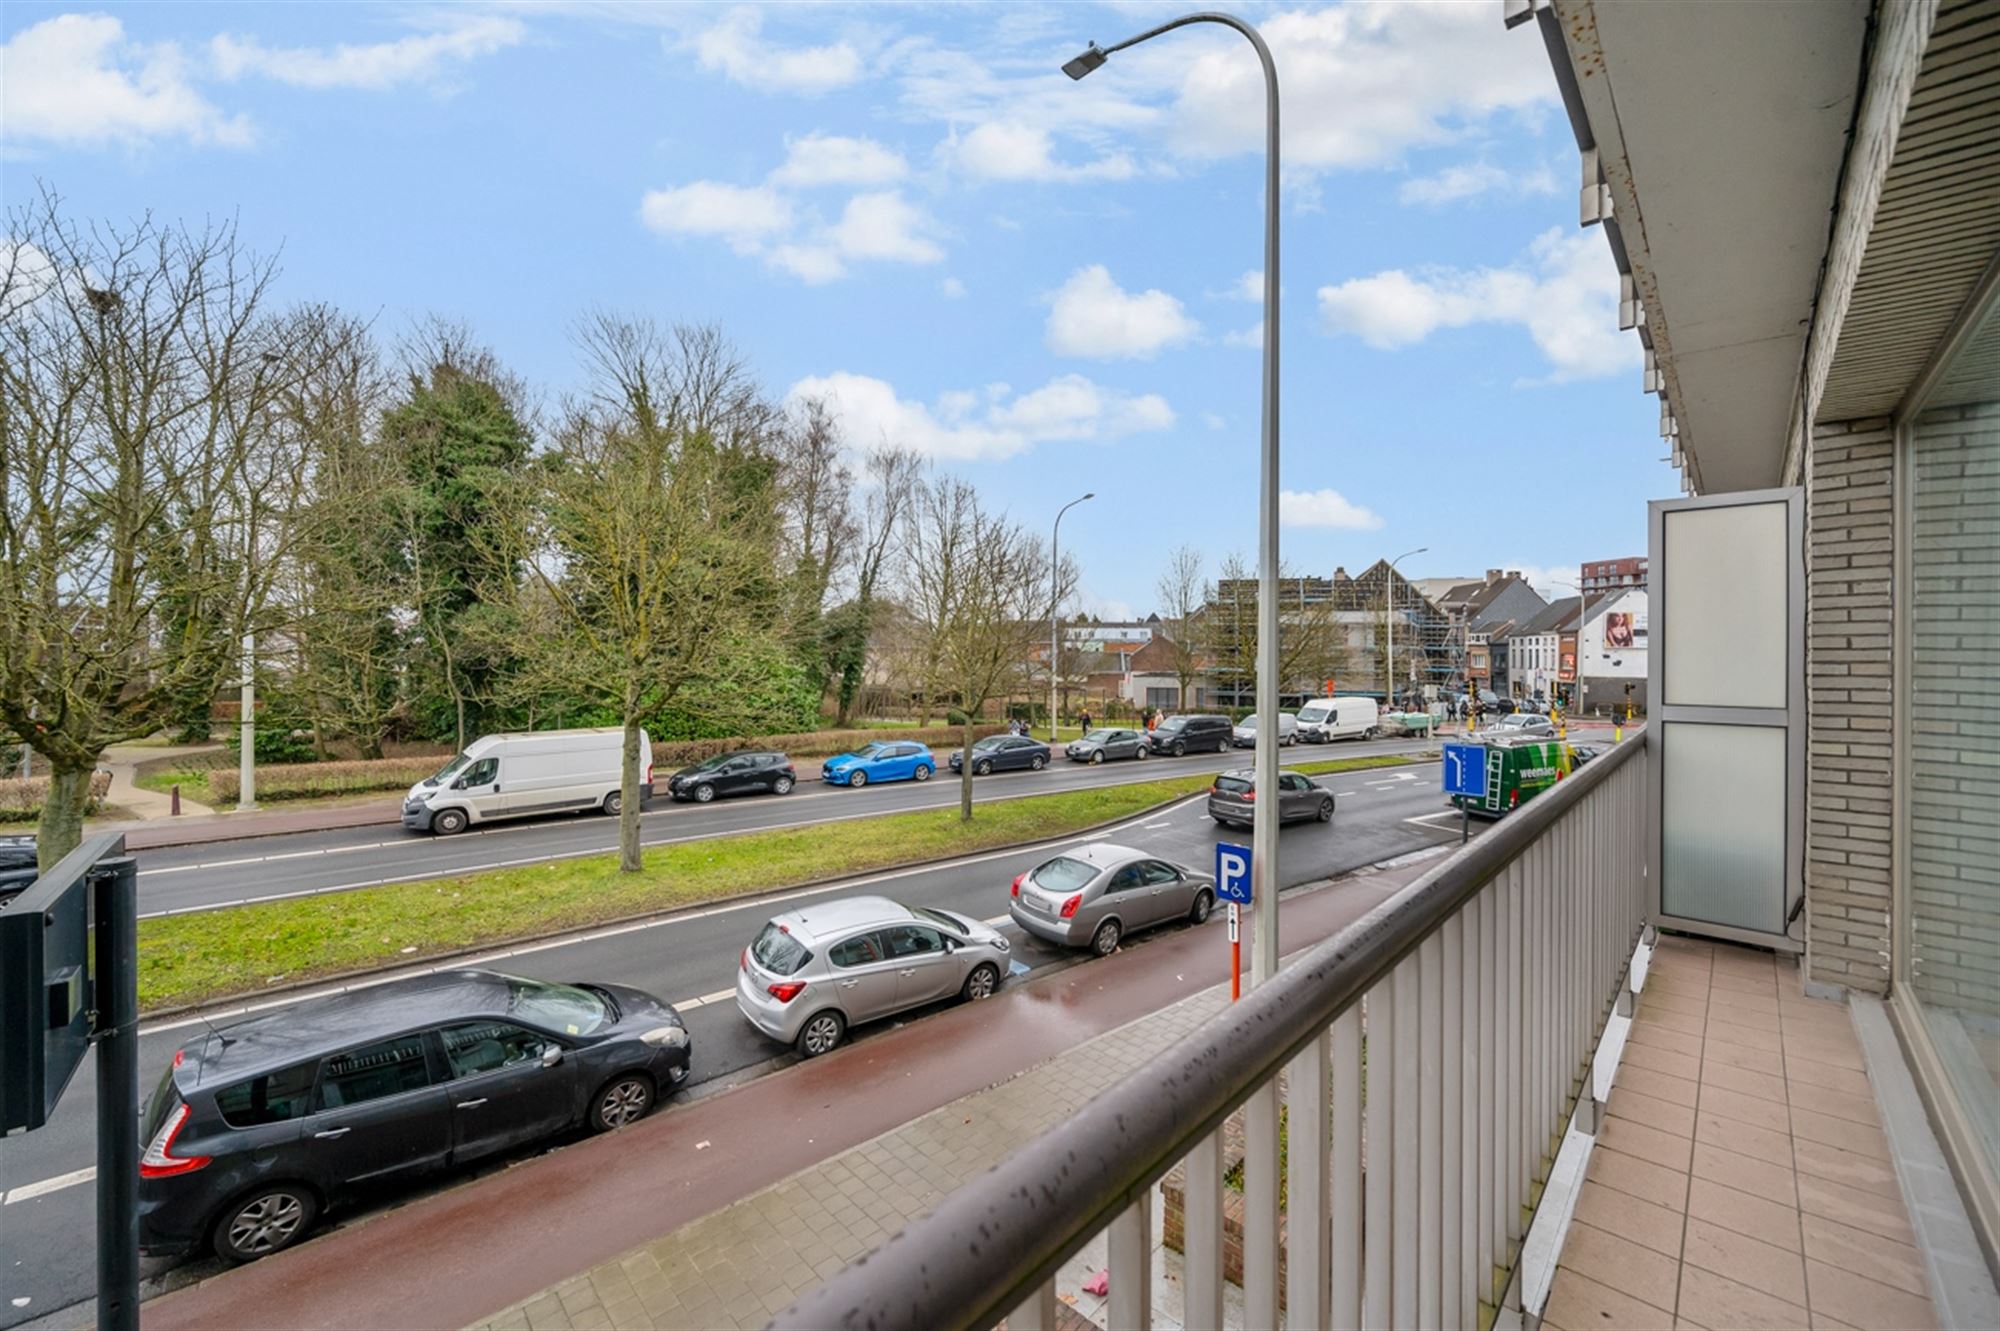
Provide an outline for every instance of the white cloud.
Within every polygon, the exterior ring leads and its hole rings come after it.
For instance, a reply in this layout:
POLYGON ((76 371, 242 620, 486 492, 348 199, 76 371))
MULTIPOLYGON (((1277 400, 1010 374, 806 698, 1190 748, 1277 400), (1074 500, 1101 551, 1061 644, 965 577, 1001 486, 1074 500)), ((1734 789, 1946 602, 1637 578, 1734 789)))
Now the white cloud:
POLYGON ((1331 487, 1313 491, 1282 490, 1280 496, 1280 518, 1282 526, 1325 528, 1362 531, 1379 529, 1384 521, 1370 509, 1352 503, 1331 487))
POLYGON ((1434 175, 1409 179, 1399 188, 1398 197, 1405 204, 1438 205, 1495 192, 1518 196, 1555 194, 1557 188, 1553 173, 1545 166, 1526 173, 1511 172, 1484 161, 1454 164, 1434 175))
POLYGON ((1257 349, 1261 349, 1264 343, 1264 325, 1260 322, 1237 330, 1232 330, 1224 335, 1224 342, 1229 345, 1257 349))
POLYGON ((1119 287, 1103 265, 1093 265, 1077 270, 1050 299, 1051 307, 1045 330, 1045 345, 1058 354, 1104 359, 1151 357, 1161 349, 1189 341, 1199 330, 1199 324, 1187 315, 1179 300, 1160 289, 1130 294, 1119 287))
POLYGON ((466 16, 437 31, 413 34, 390 42, 355 45, 343 43, 328 49, 304 47, 272 48, 252 38, 217 35, 209 47, 218 76, 231 81, 251 74, 295 86, 318 89, 347 88, 378 90, 406 83, 436 79, 449 66, 485 56, 521 43, 526 37, 526 27, 514 19, 492 16, 466 16))
POLYGON ((1459 328, 1482 323, 1518 325, 1525 328, 1553 368, 1556 381, 1602 376, 1630 368, 1641 359, 1638 341, 1617 329, 1618 276, 1598 237, 1588 231, 1572 235, 1554 227, 1534 241, 1524 262, 1506 268, 1389 270, 1318 289, 1320 309, 1329 331, 1357 336, 1373 347, 1392 348, 1418 343, 1440 328, 1459 328))
POLYGON ((997 460, 1018 455, 1043 442, 1106 441, 1131 433, 1171 428, 1175 418, 1169 405, 1157 395, 1130 396, 1099 386, 1077 374, 1060 377, 1029 393, 1013 396, 1005 385, 991 385, 982 393, 963 390, 942 394, 934 406, 900 398, 891 384, 878 378, 841 371, 800 380, 792 386, 787 399, 819 398, 826 401, 841 423, 851 446, 859 451, 886 445, 913 449, 929 457, 950 461, 997 460))
POLYGON ((847 267, 837 250, 829 246, 816 244, 783 244, 772 249, 767 256, 771 263, 813 286, 840 279, 847 274, 847 267))
POLYGON ((1264 275, 1262 270, 1247 270, 1225 294, 1230 298, 1255 303, 1262 303, 1264 296, 1264 275))
POLYGON ((948 298, 957 299, 965 297, 967 293, 967 289, 964 283, 956 277, 947 277, 941 281, 939 288, 942 295, 948 298))
POLYGON ((225 115, 203 97, 189 81, 189 65, 172 43, 151 45, 127 41, 120 19, 108 15, 64 14, 22 29, 0 48, 0 121, 11 147, 33 140, 75 145, 117 142, 132 144, 169 138, 242 147, 253 137, 246 117, 225 115))
POLYGON ((940 154, 959 170, 977 179, 1012 182, 1062 179, 1128 179, 1138 171, 1131 159, 1119 154, 1106 155, 1081 165, 1057 161, 1054 142, 1047 129, 1020 121, 996 120, 981 123, 961 137, 955 134, 941 146, 940 154))
POLYGON ((813 133, 787 142, 788 159, 769 176, 773 184, 795 187, 838 185, 880 185, 903 178, 908 172, 907 164, 900 154, 873 139, 813 133))
POLYGON ((1215 412, 1205 412, 1202 417, 1203 423, 1211 430, 1219 431, 1225 429, 1227 425, 1226 418, 1215 412))
POLYGON ((858 194, 849 200, 838 223, 830 230, 834 245, 845 257, 925 264, 941 261, 945 252, 928 237, 936 225, 922 209, 908 203, 898 191, 858 194))
POLYGON ((720 72, 733 81, 759 90, 814 95, 847 86, 861 79, 865 68, 861 52, 845 40, 822 46, 785 49, 764 42, 761 36, 763 14, 756 8, 743 6, 730 10, 712 26, 696 36, 693 44, 703 68, 720 72))
POLYGON ((641 216, 647 226, 659 232, 712 236, 724 239, 740 253, 757 253, 766 240, 789 229, 793 223, 793 208, 787 197, 767 187, 741 187, 713 181, 698 181, 681 187, 650 191, 641 199, 641 216))
POLYGON ((1511 560, 1501 565, 1504 569, 1517 572, 1547 601, 1577 597, 1576 586, 1580 578, 1581 560, 1566 565, 1542 566, 1511 560))

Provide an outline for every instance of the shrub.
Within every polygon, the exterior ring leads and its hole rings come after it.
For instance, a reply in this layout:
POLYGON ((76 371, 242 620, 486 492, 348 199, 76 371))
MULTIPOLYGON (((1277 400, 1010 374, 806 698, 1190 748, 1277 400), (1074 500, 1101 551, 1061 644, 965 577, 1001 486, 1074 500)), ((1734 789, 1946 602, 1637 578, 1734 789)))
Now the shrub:
POLYGON ((964 727, 968 721, 967 715, 960 709, 954 708, 948 711, 945 718, 947 725, 955 727, 964 727))
MULTIPOLYGON (((309 733, 288 728, 268 728, 260 727, 255 730, 254 755, 258 765, 301 764, 313 762, 318 757, 309 733)), ((240 727, 233 727, 226 733, 225 744, 233 752, 240 751, 240 727)))
MULTIPOLYGON (((39 817, 51 780, 44 776, 25 778, 0 779, 0 821, 28 821, 39 817)), ((108 791, 111 778, 109 773, 101 770, 92 774, 86 809, 94 810, 101 805, 108 791)))
MULTIPOLYGON (((315 763, 259 765, 256 774, 256 794, 261 802, 404 789, 436 772, 444 763, 438 756, 375 760, 332 761, 315 763)), ((233 769, 215 769, 208 774, 209 791, 214 803, 232 803, 240 794, 239 773, 233 769)))

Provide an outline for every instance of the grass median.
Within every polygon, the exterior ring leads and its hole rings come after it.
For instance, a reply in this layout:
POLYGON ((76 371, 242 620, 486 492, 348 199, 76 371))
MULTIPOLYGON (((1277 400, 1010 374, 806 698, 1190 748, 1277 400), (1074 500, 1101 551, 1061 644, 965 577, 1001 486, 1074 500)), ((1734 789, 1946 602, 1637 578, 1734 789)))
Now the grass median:
MULTIPOLYGON (((883 815, 815 826, 744 833, 647 848, 641 874, 619 874, 615 854, 595 855, 443 878, 142 920, 139 944, 140 1002, 147 1011, 257 993, 272 986, 420 960, 426 956, 532 938, 605 922, 752 893, 1041 840, 1132 815, 1207 788, 1212 776, 1187 774, 1139 783, 982 803, 971 823, 960 823, 957 808, 883 815)), ((1287 764, 1294 770, 1317 773, 1402 765, 1424 756, 1375 755, 1316 763, 1287 764)))

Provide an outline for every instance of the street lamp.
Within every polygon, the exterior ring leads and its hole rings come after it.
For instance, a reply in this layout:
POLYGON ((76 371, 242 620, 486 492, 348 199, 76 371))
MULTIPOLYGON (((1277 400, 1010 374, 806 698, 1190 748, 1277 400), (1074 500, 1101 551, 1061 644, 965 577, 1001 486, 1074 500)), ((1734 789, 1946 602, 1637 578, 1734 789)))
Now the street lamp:
POLYGON ((1051 633, 1050 682, 1050 718, 1052 747, 1058 738, 1058 679, 1059 657, 1058 619, 1060 597, 1059 538, 1060 523, 1064 514, 1071 508, 1094 497, 1094 492, 1089 492, 1059 509, 1053 525, 1051 549, 1051 602, 1050 623, 1051 633))
POLYGON ((1385 632, 1386 638, 1385 679, 1385 705, 1393 705, 1394 688, 1393 653, 1393 593, 1396 565, 1403 559, 1427 552, 1428 547, 1421 547, 1397 556, 1389 561, 1387 574, 1385 578, 1385 632))
MULTIPOLYGON (((1280 281, 1279 92, 1277 75, 1269 49, 1254 27, 1228 13, 1204 12, 1181 16, 1105 48, 1093 44, 1061 68, 1071 79, 1081 79, 1105 64, 1110 55, 1181 27, 1207 22, 1229 27, 1248 40, 1257 53, 1265 76, 1267 111, 1267 151, 1264 232, 1264 304, 1258 554, 1259 572, 1256 708, 1266 740, 1255 747, 1254 771, 1256 787, 1270 793, 1278 790, 1277 717, 1279 702, 1278 581, 1279 559, 1279 288, 1280 281)), ((1278 825, 1275 817, 1263 817, 1253 824, 1252 891, 1255 915, 1251 975, 1252 986, 1271 978, 1278 966, 1278 825)))
MULTIPOLYGON (((248 517, 248 495, 244 499, 244 536, 245 620, 241 643, 242 676, 239 694, 239 792, 236 812, 248 812, 257 810, 255 778, 255 633, 247 617, 254 592, 250 584, 253 553, 250 547, 254 536, 248 517)), ((283 359, 277 352, 263 351, 251 385, 250 402, 252 411, 259 409, 264 375, 283 359)))

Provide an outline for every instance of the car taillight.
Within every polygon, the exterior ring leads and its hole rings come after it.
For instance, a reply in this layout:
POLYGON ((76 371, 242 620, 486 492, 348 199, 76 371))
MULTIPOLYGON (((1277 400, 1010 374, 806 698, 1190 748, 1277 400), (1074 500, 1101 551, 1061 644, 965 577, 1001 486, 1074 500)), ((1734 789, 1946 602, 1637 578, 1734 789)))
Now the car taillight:
POLYGON ((784 770, 789 775, 795 775, 796 770, 794 764, 787 763, 784 770))
POLYGON ((1254 789, 1243 792, 1241 797, 1247 802, 1254 802, 1255 796, 1255 791, 1254 789))
POLYGON ((781 1003, 788 1003, 807 987, 807 982, 786 981, 773 984, 767 987, 767 992, 781 1003))
POLYGON ((1018 875, 1012 880, 1011 891, 1011 896, 1017 899, 1020 895, 1021 885, 1026 875, 1025 872, 1018 875))
POLYGON ((654 776, 654 766, 650 762, 647 766, 644 780, 647 785, 653 784, 654 776))
POLYGON ((185 1047, 176 1051, 172 1061, 172 1066, 178 1068, 182 1066, 185 1058, 185 1047))
POLYGON ((1067 899, 1063 904, 1060 910, 1060 917, 1067 919, 1073 917, 1080 905, 1083 896, 1079 893, 1067 899))
POLYGON ((172 1176, 197 1170, 211 1162, 208 1156, 177 1156, 172 1153, 175 1140, 190 1116, 189 1106, 184 1101, 175 1107, 147 1147, 138 1166, 141 1178, 156 1178, 172 1176))

